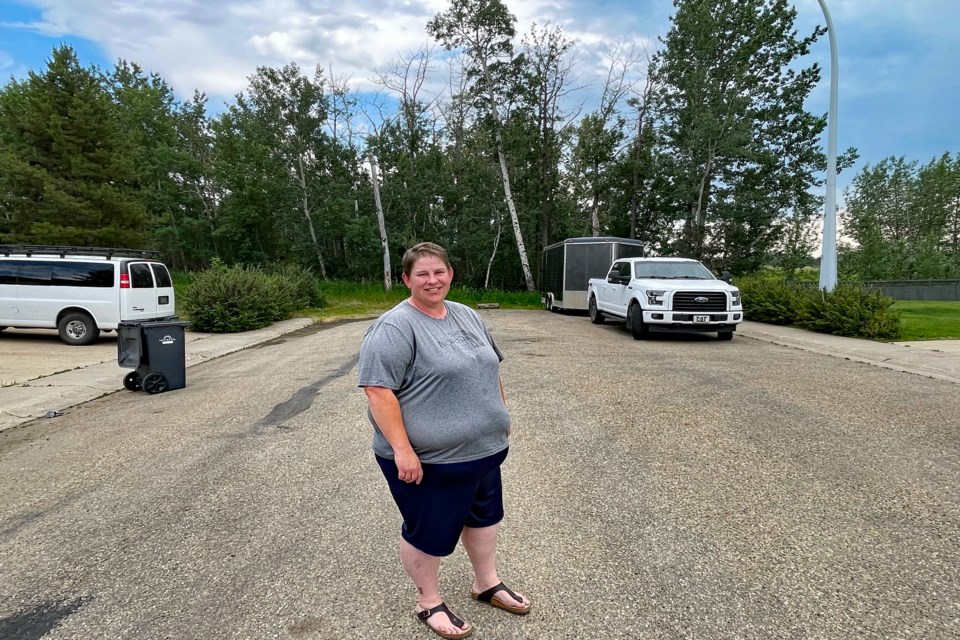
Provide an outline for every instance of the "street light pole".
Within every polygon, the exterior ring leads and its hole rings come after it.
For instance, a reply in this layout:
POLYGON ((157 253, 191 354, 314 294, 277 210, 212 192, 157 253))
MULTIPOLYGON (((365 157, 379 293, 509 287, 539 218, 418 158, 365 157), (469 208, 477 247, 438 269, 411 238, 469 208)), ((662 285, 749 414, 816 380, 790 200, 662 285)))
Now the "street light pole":
POLYGON ((836 208, 836 174, 838 83, 838 58, 835 31, 828 8, 823 0, 818 0, 826 20, 831 54, 830 97, 828 119, 827 170, 820 272, 820 288, 829 291, 833 290, 837 282, 837 231, 836 208))

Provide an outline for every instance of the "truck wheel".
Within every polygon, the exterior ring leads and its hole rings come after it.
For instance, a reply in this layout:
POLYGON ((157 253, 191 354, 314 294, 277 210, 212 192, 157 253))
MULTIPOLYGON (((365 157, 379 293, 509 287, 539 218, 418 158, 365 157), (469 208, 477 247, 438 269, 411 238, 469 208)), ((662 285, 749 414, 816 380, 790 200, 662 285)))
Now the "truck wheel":
POLYGON ((726 341, 732 340, 734 333, 733 331, 722 331, 718 333, 718 339, 726 341))
POLYGON ((594 324, 602 324, 606 321, 604 317, 599 311, 597 305, 595 296, 591 296, 589 302, 589 313, 590 321, 594 324))
POLYGON ((88 314, 80 312, 72 312, 64 315, 58 324, 58 330, 60 338, 66 343, 70 345, 85 345, 90 344, 99 337, 99 331, 94 321, 88 314))
POLYGON ((630 308, 628 316, 628 325, 632 336, 636 341, 647 337, 650 331, 643 321, 643 317, 642 310, 639 304, 633 304, 630 308))

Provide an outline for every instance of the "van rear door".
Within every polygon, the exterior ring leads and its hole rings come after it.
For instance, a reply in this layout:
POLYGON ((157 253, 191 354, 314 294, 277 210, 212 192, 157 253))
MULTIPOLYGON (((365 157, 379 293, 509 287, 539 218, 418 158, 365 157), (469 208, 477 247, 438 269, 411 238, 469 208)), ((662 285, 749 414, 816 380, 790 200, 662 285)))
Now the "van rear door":
POLYGON ((172 279, 165 265, 154 261, 151 265, 156 285, 157 303, 157 317, 170 317, 175 315, 175 294, 172 279))
POLYGON ((128 262, 125 268, 129 281, 129 288, 125 286, 121 275, 121 321, 132 320, 149 320, 157 317, 158 299, 156 286, 152 269, 149 262, 128 262))

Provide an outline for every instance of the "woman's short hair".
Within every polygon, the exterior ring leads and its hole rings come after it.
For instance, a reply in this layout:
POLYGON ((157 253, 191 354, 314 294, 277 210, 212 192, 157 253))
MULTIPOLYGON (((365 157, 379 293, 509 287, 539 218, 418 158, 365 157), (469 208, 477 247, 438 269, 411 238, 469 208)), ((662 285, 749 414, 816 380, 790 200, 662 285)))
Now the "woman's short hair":
POLYGON ((419 259, 426 256, 433 256, 444 262, 448 269, 452 267, 449 261, 446 249, 437 244, 430 242, 421 242, 407 249, 403 256, 402 260, 403 274, 410 276, 414 263, 419 259))

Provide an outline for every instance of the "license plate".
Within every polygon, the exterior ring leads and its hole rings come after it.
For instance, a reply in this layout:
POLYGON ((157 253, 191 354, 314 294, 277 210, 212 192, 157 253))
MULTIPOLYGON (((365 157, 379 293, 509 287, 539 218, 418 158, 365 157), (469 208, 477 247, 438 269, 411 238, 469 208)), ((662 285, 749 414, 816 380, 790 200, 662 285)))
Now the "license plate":
POLYGON ((709 315, 693 315, 693 323, 709 323, 711 319, 709 315))

